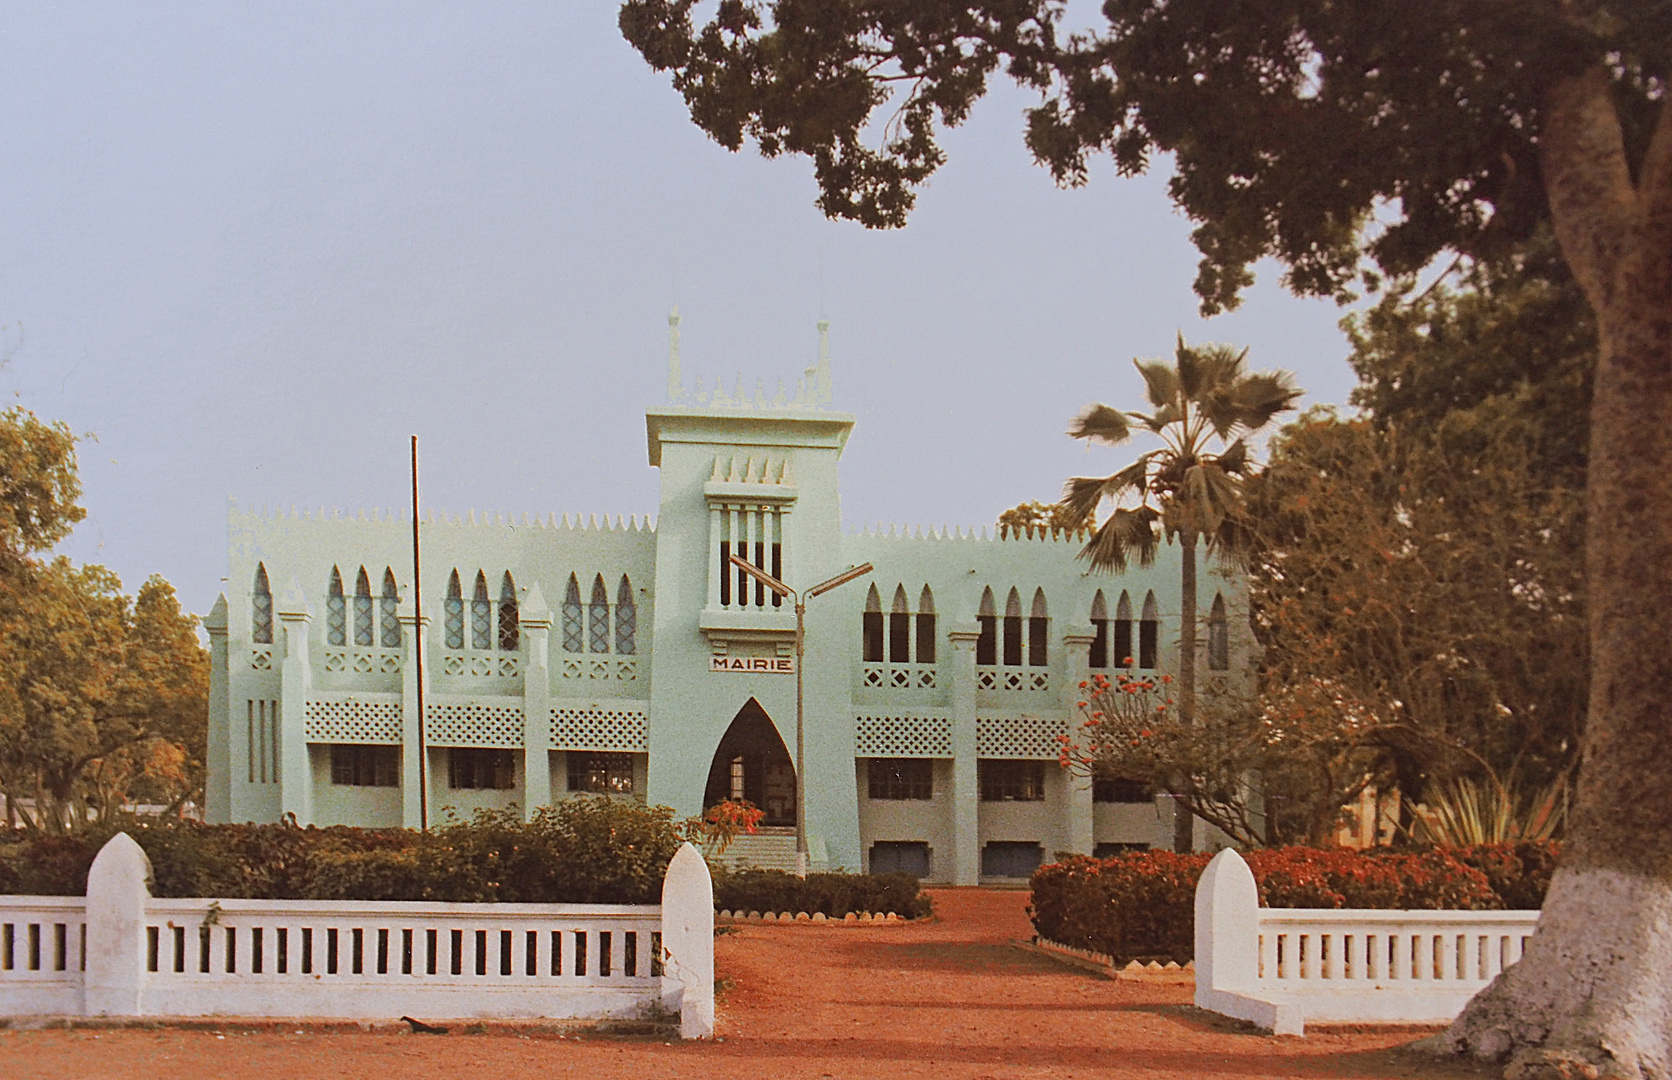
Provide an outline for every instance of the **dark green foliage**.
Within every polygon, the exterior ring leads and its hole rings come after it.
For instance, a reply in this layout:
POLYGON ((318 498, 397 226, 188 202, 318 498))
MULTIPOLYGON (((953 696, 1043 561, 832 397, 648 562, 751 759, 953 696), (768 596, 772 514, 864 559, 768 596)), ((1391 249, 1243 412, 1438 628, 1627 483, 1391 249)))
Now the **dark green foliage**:
MULTIPOLYGON (((208 896, 226 898, 421 900, 450 902, 657 903, 666 866, 683 839, 672 810, 598 798, 569 800, 539 812, 533 822, 522 823, 511 813, 490 813, 425 834, 405 829, 302 828, 286 825, 207 825, 179 821, 125 821, 119 826, 138 841, 152 862, 154 895, 168 897, 208 896)), ((107 824, 73 835, 36 837, 0 845, 0 892, 37 895, 81 895, 93 857, 118 826, 107 824)))
POLYGON ((718 910, 767 912, 824 913, 827 917, 841 918, 850 912, 895 913, 905 918, 922 918, 931 912, 931 901, 922 892, 917 877, 903 873, 864 875, 837 873, 813 873, 803 880, 781 871, 743 870, 715 872, 715 905, 718 910))
MULTIPOLYGON (((1246 855, 1263 906, 1299 908, 1529 910, 1540 907, 1554 868, 1557 846, 1546 841, 1415 851, 1321 849, 1298 847, 1257 850, 1246 855)), ((1147 850, 1101 860, 1077 855, 1040 868, 1033 876, 1030 916, 1040 937, 1105 953, 1124 963, 1132 959, 1186 962, 1194 957, 1194 890, 1210 856, 1147 850)))

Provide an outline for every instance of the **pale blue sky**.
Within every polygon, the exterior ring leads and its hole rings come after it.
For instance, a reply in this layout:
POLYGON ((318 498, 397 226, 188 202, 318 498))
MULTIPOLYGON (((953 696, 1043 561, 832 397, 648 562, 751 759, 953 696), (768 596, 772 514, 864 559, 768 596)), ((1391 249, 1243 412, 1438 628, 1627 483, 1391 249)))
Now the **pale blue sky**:
POLYGON ((1241 312, 1203 322, 1190 289, 1196 256, 1157 176, 1122 182, 1103 161, 1090 188, 1064 193, 1028 160, 1019 135, 1024 95, 1005 88, 946 140, 950 162, 923 193, 909 228, 884 234, 822 219, 806 162, 727 154, 692 127, 675 92, 618 37, 613 3, 582 3, 4 4, 6 90, 0 96, 0 322, 12 359, 0 374, 6 396, 98 438, 80 448, 88 518, 61 550, 114 568, 132 590, 152 571, 174 581, 191 611, 207 610, 225 573, 225 500, 264 506, 404 507, 409 434, 422 437, 426 505, 456 511, 654 513, 657 477, 646 461, 642 409, 664 396, 667 309, 680 304, 687 375, 792 381, 814 357, 820 311, 831 320, 836 405, 859 419, 842 466, 845 522, 981 526, 1020 500, 1054 497, 1069 473, 1113 471, 1130 453, 1083 449, 1061 433, 1085 402, 1138 403, 1133 356, 1169 355, 1174 335, 1250 346, 1252 366, 1291 368, 1314 402, 1343 402, 1353 382, 1334 305, 1288 298, 1267 266, 1241 312))

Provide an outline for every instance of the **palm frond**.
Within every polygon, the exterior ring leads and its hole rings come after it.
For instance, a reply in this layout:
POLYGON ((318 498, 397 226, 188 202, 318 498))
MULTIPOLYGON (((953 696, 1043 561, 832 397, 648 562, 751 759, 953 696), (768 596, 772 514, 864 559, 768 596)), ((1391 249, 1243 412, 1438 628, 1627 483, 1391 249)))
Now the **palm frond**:
POLYGON ((1151 404, 1159 409, 1173 405, 1178 398, 1179 386, 1178 373, 1171 367, 1160 361, 1144 361, 1134 360, 1135 366, 1145 380, 1147 396, 1151 404))
POLYGON ((1304 392, 1294 385, 1292 374, 1284 371, 1254 373, 1236 381, 1232 395, 1239 410, 1239 423, 1249 431, 1258 431, 1280 413, 1292 410, 1295 402, 1304 392))
POLYGON ((1146 454, 1113 475, 1101 478, 1073 477, 1065 483, 1060 503, 1072 520, 1090 521, 1103 498, 1119 499, 1128 494, 1143 495, 1145 488, 1149 461, 1153 454, 1146 454))
POLYGON ((1418 810, 1413 831, 1416 839, 1446 846, 1462 846, 1520 840, 1549 840, 1560 836, 1566 823, 1567 789, 1565 779, 1559 779, 1544 789, 1524 794, 1503 785, 1486 786, 1465 778, 1439 788, 1418 810))
POLYGON ((1127 415, 1100 403, 1088 406, 1071 421, 1067 434, 1075 438, 1083 438, 1108 445, 1118 445, 1130 438, 1131 425, 1127 415))
POLYGON ((1241 476, 1247 475, 1252 466, 1246 441, 1240 437, 1212 460, 1216 466, 1228 474, 1241 476))
POLYGON ((1159 544, 1155 524, 1160 515, 1148 505, 1131 509, 1117 508, 1096 531, 1078 556, 1089 562, 1093 569, 1123 573, 1134 558, 1141 567, 1153 564, 1159 544))

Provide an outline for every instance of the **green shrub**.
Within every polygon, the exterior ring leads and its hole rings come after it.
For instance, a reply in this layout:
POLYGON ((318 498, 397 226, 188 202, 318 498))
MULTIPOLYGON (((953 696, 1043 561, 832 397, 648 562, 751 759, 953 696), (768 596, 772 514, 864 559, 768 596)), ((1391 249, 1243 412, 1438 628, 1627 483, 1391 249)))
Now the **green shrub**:
POLYGON ((127 831, 147 853, 152 865, 155 896, 284 899, 428 900, 446 902, 657 903, 667 864, 682 841, 681 826, 669 808, 596 798, 569 800, 541 811, 527 824, 510 812, 491 812, 425 833, 405 829, 301 828, 290 825, 206 825, 194 822, 129 820, 65 836, 39 836, 0 843, 0 893, 34 895, 84 895, 88 870, 96 853, 116 831, 127 831))
MULTIPOLYGON (((1245 856, 1256 881, 1262 907, 1405 909, 1528 909, 1540 906, 1556 861, 1557 846, 1548 842, 1523 842, 1450 849, 1361 852, 1294 847, 1257 850, 1245 856)), ((1194 889, 1210 857, 1149 851, 1124 853, 1105 860, 1075 855, 1039 868, 1033 876, 1029 913, 1039 936, 1068 945, 1106 953, 1122 964, 1132 959, 1187 962, 1194 957, 1194 889)))
POLYGON ((841 918, 852 912, 895 913, 906 918, 919 918, 928 915, 933 907, 914 876, 901 873, 866 875, 839 873, 811 873, 804 880, 779 870, 715 870, 714 880, 716 909, 736 911, 824 913, 828 918, 841 918))

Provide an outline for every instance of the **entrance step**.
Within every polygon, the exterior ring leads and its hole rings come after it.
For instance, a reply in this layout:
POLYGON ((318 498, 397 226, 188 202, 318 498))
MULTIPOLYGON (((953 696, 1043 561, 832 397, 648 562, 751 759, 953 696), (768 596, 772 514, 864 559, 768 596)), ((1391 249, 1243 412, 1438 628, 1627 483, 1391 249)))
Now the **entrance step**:
POLYGON ((762 827, 752 834, 740 834, 717 861, 732 868, 752 867, 793 873, 795 869, 795 829, 779 827, 762 827))

